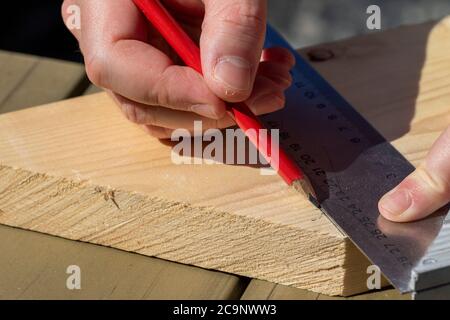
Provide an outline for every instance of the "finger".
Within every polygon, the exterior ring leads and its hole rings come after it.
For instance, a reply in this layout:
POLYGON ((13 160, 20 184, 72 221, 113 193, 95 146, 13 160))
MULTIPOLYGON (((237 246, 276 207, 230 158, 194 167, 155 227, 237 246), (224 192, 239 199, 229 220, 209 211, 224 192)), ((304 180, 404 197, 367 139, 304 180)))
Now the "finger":
POLYGON ((257 76, 261 75, 266 77, 274 81, 276 85, 284 89, 287 89, 291 85, 292 81, 292 77, 289 71, 295 66, 295 59, 291 52, 287 49, 280 47, 272 47, 263 50, 261 57, 261 61, 258 67, 257 76))
POLYGON ((170 138, 173 131, 172 129, 169 129, 156 126, 148 125, 142 125, 141 128, 148 134, 158 139, 168 139, 170 138))
MULTIPOLYGON (((173 129, 183 128, 189 130, 193 130, 195 121, 202 121, 202 126, 204 130, 212 128, 225 128, 234 125, 234 121, 226 115, 218 120, 203 117, 194 113, 174 110, 158 106, 147 106, 131 100, 117 94, 111 92, 112 97, 120 107, 127 119, 137 124, 161 127, 173 129)), ((255 92, 259 94, 251 98, 246 102, 255 114, 259 115, 279 110, 284 106, 285 100, 282 87, 276 85, 273 81, 268 78, 260 75, 255 82, 255 92)))
POLYGON ((201 75, 191 68, 173 65, 166 55, 154 48, 144 43, 131 40, 119 40, 109 52, 107 63, 103 63, 92 71, 99 73, 93 75, 94 83, 118 93, 128 98, 147 105, 156 105, 178 110, 194 112, 207 117, 218 119, 225 115, 225 104, 210 91, 201 75))
POLYGON ((208 129, 201 127, 200 131, 198 127, 195 129, 187 129, 183 128, 173 129, 165 128, 149 125, 141 125, 141 127, 146 133, 155 138, 160 139, 168 139, 172 141, 177 141, 181 137, 190 138, 198 136, 204 136, 212 133, 207 131, 213 129, 213 132, 216 132, 217 128, 212 128, 208 129))
POLYGON ((276 61, 271 61, 267 60, 260 63, 253 91, 251 97, 246 102, 253 112, 259 115, 277 111, 284 107, 285 103, 285 96, 284 91, 289 88, 292 82, 292 78, 290 74, 291 63, 282 60, 276 61))
POLYGON ((205 16, 200 43, 203 71, 207 84, 218 97, 230 102, 236 102, 246 100, 251 94, 261 54, 265 34, 267 5, 265 0, 231 0, 227 1, 219 0, 205 0, 205 16))
MULTIPOLYGON (((274 85, 284 90, 290 87, 292 83, 292 77, 290 73, 290 67, 282 64, 276 63, 269 61, 265 61, 260 63, 257 76, 263 76, 273 81, 274 85)), ((255 86, 254 91, 258 88, 255 86)))
POLYGON ((384 217, 390 220, 398 222, 404 222, 417 220, 425 217, 431 214, 446 204, 450 201, 450 126, 435 143, 426 158, 423 164, 395 188, 381 199, 379 203, 379 210, 384 217))
POLYGON ((217 119, 222 117, 225 113, 225 104, 208 87, 201 75, 187 67, 176 66, 167 55, 145 42, 148 35, 147 23, 132 2, 128 0, 105 1, 85 0, 82 3, 82 17, 81 46, 85 59, 87 73, 91 81, 98 86, 114 91, 127 98, 149 105, 157 105, 179 110, 190 111, 209 117, 217 119), (95 14, 102 11, 101 15, 95 14))
POLYGON ((255 88, 254 92, 250 98, 245 102, 249 107, 256 115, 260 115, 265 114, 279 110, 283 108, 285 104, 285 100, 284 91, 285 88, 281 87, 272 80, 266 77, 262 76, 257 76, 255 83, 255 88))
POLYGON ((204 117, 194 113, 170 109, 158 106, 148 106, 128 99, 115 93, 112 93, 112 97, 119 106, 126 118, 132 122, 141 125, 153 126, 171 129, 181 129, 194 130, 194 121, 201 121, 203 130, 206 130, 212 128, 223 128, 228 127, 234 124, 233 120, 227 116, 217 120, 204 117))
POLYGON ((261 61, 269 61, 276 62, 283 65, 286 65, 289 69, 293 67, 296 63, 294 55, 288 49, 281 47, 271 47, 263 50, 262 54, 261 61))

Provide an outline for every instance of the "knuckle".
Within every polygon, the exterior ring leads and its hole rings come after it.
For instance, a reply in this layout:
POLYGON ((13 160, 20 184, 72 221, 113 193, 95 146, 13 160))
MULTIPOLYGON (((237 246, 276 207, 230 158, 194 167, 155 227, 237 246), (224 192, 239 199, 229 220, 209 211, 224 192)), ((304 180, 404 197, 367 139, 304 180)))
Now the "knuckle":
POLYGON ((281 92, 283 95, 283 91, 287 89, 291 86, 293 80, 289 73, 285 74, 281 74, 277 75, 274 74, 271 78, 273 85, 274 88, 279 88, 282 90, 281 92))
POLYGON ((288 71, 287 70, 284 74, 286 81, 287 79, 288 85, 289 87, 292 84, 293 80, 293 78, 290 72, 288 71))
POLYGON ((280 110, 284 108, 286 103, 286 99, 283 93, 276 95, 274 101, 275 101, 273 105, 274 105, 274 111, 276 111, 280 110))
POLYGON ((131 105, 126 103, 123 103, 121 106, 123 113, 128 120, 134 123, 137 123, 136 119, 137 119, 136 115, 136 111, 134 107, 134 106, 131 105))
POLYGON ((173 68, 169 67, 162 72, 152 89, 149 95, 148 99, 152 104, 160 106, 164 106, 166 107, 170 106, 171 96, 169 87, 171 82, 170 79, 175 79, 175 82, 180 83, 177 81, 182 79, 176 79, 176 73, 172 72, 173 68))
POLYGON ((198 88, 198 81, 200 76, 195 72, 190 69, 174 65, 171 65, 163 71, 153 86, 147 98, 151 105, 173 108, 177 109, 186 110, 190 107, 193 94, 198 88), (190 87, 192 88, 189 90, 184 89, 190 87))
POLYGON ((277 88, 286 89, 291 86, 293 80, 292 76, 289 71, 289 69, 284 68, 281 66, 262 62, 259 67, 258 74, 263 76, 267 78, 271 81, 271 86, 277 88))
POLYGON ((146 130, 149 135, 155 138, 159 138, 160 137, 160 133, 159 132, 155 127, 151 126, 146 126, 146 130))
POLYGON ((121 107, 122 107, 123 112, 128 120, 136 124, 147 124, 152 125, 150 113, 151 114, 150 110, 144 110, 141 108, 137 106, 130 103, 123 103, 121 107))
POLYGON ((233 4, 228 6, 225 13, 220 13, 219 21, 226 27, 222 30, 229 30, 233 32, 235 36, 239 35, 244 38, 247 38, 252 40, 260 38, 265 29, 265 18, 258 6, 251 5, 245 1, 238 1, 233 4))

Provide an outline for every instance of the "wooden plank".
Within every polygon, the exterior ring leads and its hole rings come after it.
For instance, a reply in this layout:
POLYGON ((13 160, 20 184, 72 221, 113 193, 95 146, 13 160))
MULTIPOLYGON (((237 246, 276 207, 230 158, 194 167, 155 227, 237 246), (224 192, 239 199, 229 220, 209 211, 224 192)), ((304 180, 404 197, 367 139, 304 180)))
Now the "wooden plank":
MULTIPOLYGON (((0 170, 0 223, 78 240, 100 244, 189 264, 267 280, 329 294, 348 294, 365 291, 367 261, 329 221, 300 196, 285 187, 278 177, 260 175, 258 169, 242 166, 175 166, 171 160, 171 146, 150 138, 134 125, 127 123, 104 93, 0 117, 0 152, 3 166, 0 170)), ((334 44, 337 58, 316 67, 371 121, 398 146, 407 157, 415 162, 421 159, 433 141, 449 121, 450 91, 441 83, 448 78, 450 59, 443 54, 449 45, 450 34, 447 20, 438 26, 428 24, 350 40, 334 44), (400 131, 392 131, 389 112, 395 114, 396 124, 409 124, 400 131), (413 109, 413 115, 399 112, 404 108, 413 109), (341 77, 351 69, 354 76, 341 77)))
MULTIPOLYGON (((0 280, 0 299, 186 299, 238 299, 248 280, 232 275, 198 268, 129 253, 113 249, 77 242, 69 241, 46 235, 4 226, 0 226, 0 269, 2 273, 0 280), (65 284, 68 276, 65 271, 70 264, 78 264, 83 270, 83 283, 82 290, 68 290, 65 284)), ((7 100, 9 112, 24 107, 23 101, 18 101, 24 93, 29 104, 37 104, 69 96, 73 93, 74 87, 84 77, 79 73, 83 66, 51 60, 19 54, 0 52, 0 71, 3 75, 0 85, 0 99, 7 100), (61 79, 61 70, 65 80, 55 85, 52 80, 61 79), (46 70, 46 77, 51 80, 42 83, 44 66, 46 70), (25 89, 20 87, 25 84, 25 89)), ((90 85, 85 94, 100 92, 100 88, 90 85)))
MULTIPOLYGON (((148 265, 164 265, 165 275, 160 281, 154 281, 147 291, 146 298, 159 299, 235 299, 239 298, 246 287, 249 280, 229 274, 194 267, 180 264, 174 264, 172 262, 150 257, 146 257, 146 261, 148 265), (180 283, 184 283, 183 290, 188 288, 191 290, 188 295, 185 291, 179 289, 180 283)), ((139 274, 137 274, 126 282, 129 288, 133 288, 140 285, 141 281, 139 274)), ((83 94, 88 95, 102 92, 101 88, 91 84, 83 94)), ((120 288, 115 288, 116 295, 129 299, 131 297, 125 292, 121 292, 120 288)), ((130 270, 126 270, 127 275, 133 274, 130 270)), ((133 261, 129 255, 129 264, 133 261)), ((160 273, 152 275, 161 277, 160 273)))
MULTIPOLYGON (((301 257, 310 269, 321 265, 330 280, 334 275, 328 270, 336 268, 338 277, 344 277, 344 269, 339 267, 344 263, 347 241, 324 217, 293 191, 288 189, 276 176, 261 176, 257 170, 242 166, 175 166, 170 159, 171 147, 147 136, 143 131, 127 122, 104 93, 26 111, 7 114, 0 117, 0 147, 2 158, 1 176, 0 223, 70 238, 105 245, 193 265, 249 276, 265 276, 265 264, 271 265, 279 261, 296 272, 296 263, 301 257), (12 180, 21 179, 30 174, 30 182, 50 186, 35 193, 26 182, 20 191, 12 180), (214 176, 225 177, 242 176, 242 181, 232 180, 223 188, 219 179, 209 179, 214 176), (283 223, 280 214, 272 209, 277 205, 284 209, 291 224, 283 223), (33 152, 32 157, 21 157, 12 149, 33 152), (27 196, 27 200, 17 202, 13 194, 27 196), (332 253, 328 260, 321 260, 320 255, 326 252, 332 253), (204 186, 205 190, 195 192, 195 184, 204 186), (61 175, 71 180, 52 180, 61 175), (32 172, 47 172, 42 176, 35 176, 32 172), (26 171, 15 170, 11 166, 26 168, 26 171), (298 242, 307 245, 307 249, 298 247, 298 242), (26 132, 19 133, 17 129, 26 128, 26 132), (30 193, 45 199, 34 199, 30 193), (298 217, 293 217, 293 212, 301 212, 298 217), (40 203, 46 199, 54 203, 40 203), (37 129, 31 123, 40 123, 37 129), (225 189, 222 197, 220 188, 225 189)), ((278 266, 273 279, 285 277, 285 272, 278 266)), ((353 248, 351 259, 358 257, 358 252, 353 248)), ((326 289, 336 284, 326 281, 326 289)), ((338 283, 334 290, 339 290, 343 285, 338 283)))
MULTIPOLYGON (((408 156, 408 159, 417 165, 424 156, 430 141, 434 139, 449 121, 448 108, 448 98, 445 92, 432 96, 443 79, 437 72, 436 65, 441 63, 442 72, 448 75, 448 69, 443 66, 450 61, 441 58, 446 49, 440 48, 439 37, 448 38, 450 19, 446 18, 438 23, 429 23, 415 27, 404 28, 370 37, 360 37, 340 42, 321 45, 301 50, 305 58, 317 49, 330 50, 336 56, 327 62, 313 63, 316 68, 351 102, 388 139, 394 142, 395 146, 408 156), (420 125, 433 124, 428 127, 430 136, 414 134, 413 129, 419 128, 419 123, 426 112, 439 114, 439 106, 447 111, 442 118, 431 115, 430 120, 420 125), (352 76, 341 77, 349 72, 346 64, 341 61, 350 61, 352 76), (377 66, 383 66, 385 72, 373 72, 377 66), (396 93, 399 97, 398 101, 389 102, 396 93), (425 139, 425 144, 420 147, 411 147, 416 143, 422 144, 425 139), (417 38, 413 40, 409 33, 416 32, 417 38), (390 121, 390 117, 399 120, 395 125, 390 121), (353 94, 351 90, 358 86, 358 94, 353 94), (434 103, 425 103, 425 99, 435 99, 434 103), (399 41, 397 46, 391 45, 395 38, 399 41), (425 54, 430 55, 425 63, 425 54), (416 94, 421 87, 421 95, 416 94), (433 123, 431 119, 435 119, 437 123, 433 123), (382 110, 387 106, 388 110, 382 110)), ((276 292, 279 296, 302 300, 306 292, 281 285, 269 284, 258 280, 252 280, 242 298, 268 299, 271 293, 276 292)), ((409 294, 401 296, 393 290, 369 294, 352 297, 354 299, 366 297, 375 298, 410 298, 409 294)), ((321 294, 319 300, 328 297, 321 294)))
POLYGON ((48 103, 64 99, 84 90, 83 87, 88 85, 87 79, 84 71, 84 67, 80 64, 52 59, 41 58, 14 53, 0 52, 0 70, 2 70, 2 78, 0 81, 0 113, 8 112, 26 108, 35 105, 48 103))
MULTIPOLYGON (((179 264, 177 264, 178 268, 172 274, 168 273, 166 281, 160 281, 152 285, 149 289, 147 294, 156 299, 163 299, 173 297, 188 299, 234 299, 239 298, 246 286, 249 280, 224 273, 207 270, 179 264), (183 292, 179 292, 179 283, 186 283, 186 287, 197 289, 188 295, 183 295, 183 292)), ((98 93, 103 89, 91 84, 83 94, 88 95, 98 93)), ((165 263, 169 266, 174 263, 155 258, 147 257, 148 264, 154 263, 161 264, 165 263)), ((128 281, 130 288, 134 286, 133 282, 128 281)), ((139 276, 133 278, 140 282, 139 276)))

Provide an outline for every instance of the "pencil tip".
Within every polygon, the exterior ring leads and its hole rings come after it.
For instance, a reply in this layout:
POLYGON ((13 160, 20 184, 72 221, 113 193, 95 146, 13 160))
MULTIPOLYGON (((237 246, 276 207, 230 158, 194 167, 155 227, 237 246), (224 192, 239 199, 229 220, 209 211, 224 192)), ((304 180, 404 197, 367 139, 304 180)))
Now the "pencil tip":
POLYGON ((295 180, 292 184, 292 187, 298 192, 302 193, 314 206, 320 209, 321 208, 320 203, 317 198, 316 193, 311 183, 307 177, 302 178, 304 179, 295 180))

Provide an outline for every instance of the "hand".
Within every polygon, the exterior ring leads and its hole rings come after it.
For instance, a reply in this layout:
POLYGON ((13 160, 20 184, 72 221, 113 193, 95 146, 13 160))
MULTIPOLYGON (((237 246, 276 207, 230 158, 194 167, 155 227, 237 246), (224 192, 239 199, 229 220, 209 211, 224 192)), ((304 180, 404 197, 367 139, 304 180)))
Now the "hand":
POLYGON ((450 201, 450 125, 435 143, 423 163, 417 169, 395 188, 381 199, 379 203, 379 210, 384 217, 395 222, 406 222, 421 219, 431 214, 446 204, 450 201))
POLYGON ((262 49, 265 31, 267 4, 262 0, 169 0, 162 1, 165 5, 193 38, 200 41, 203 77, 190 68, 178 65, 177 57, 139 11, 131 0, 65 0, 62 7, 64 22, 68 19, 67 6, 78 5, 81 10, 81 30, 71 30, 79 42, 85 61, 87 74, 90 80, 98 86, 107 89, 128 119, 140 125, 152 135, 158 138, 169 138, 173 129, 184 128, 192 131, 194 120, 203 120, 203 129, 228 127, 234 124, 227 114, 223 100, 231 102, 245 101, 256 115, 271 112, 284 107, 284 90, 289 87, 292 80, 289 71, 295 63, 293 56, 286 49, 278 48, 262 49))

